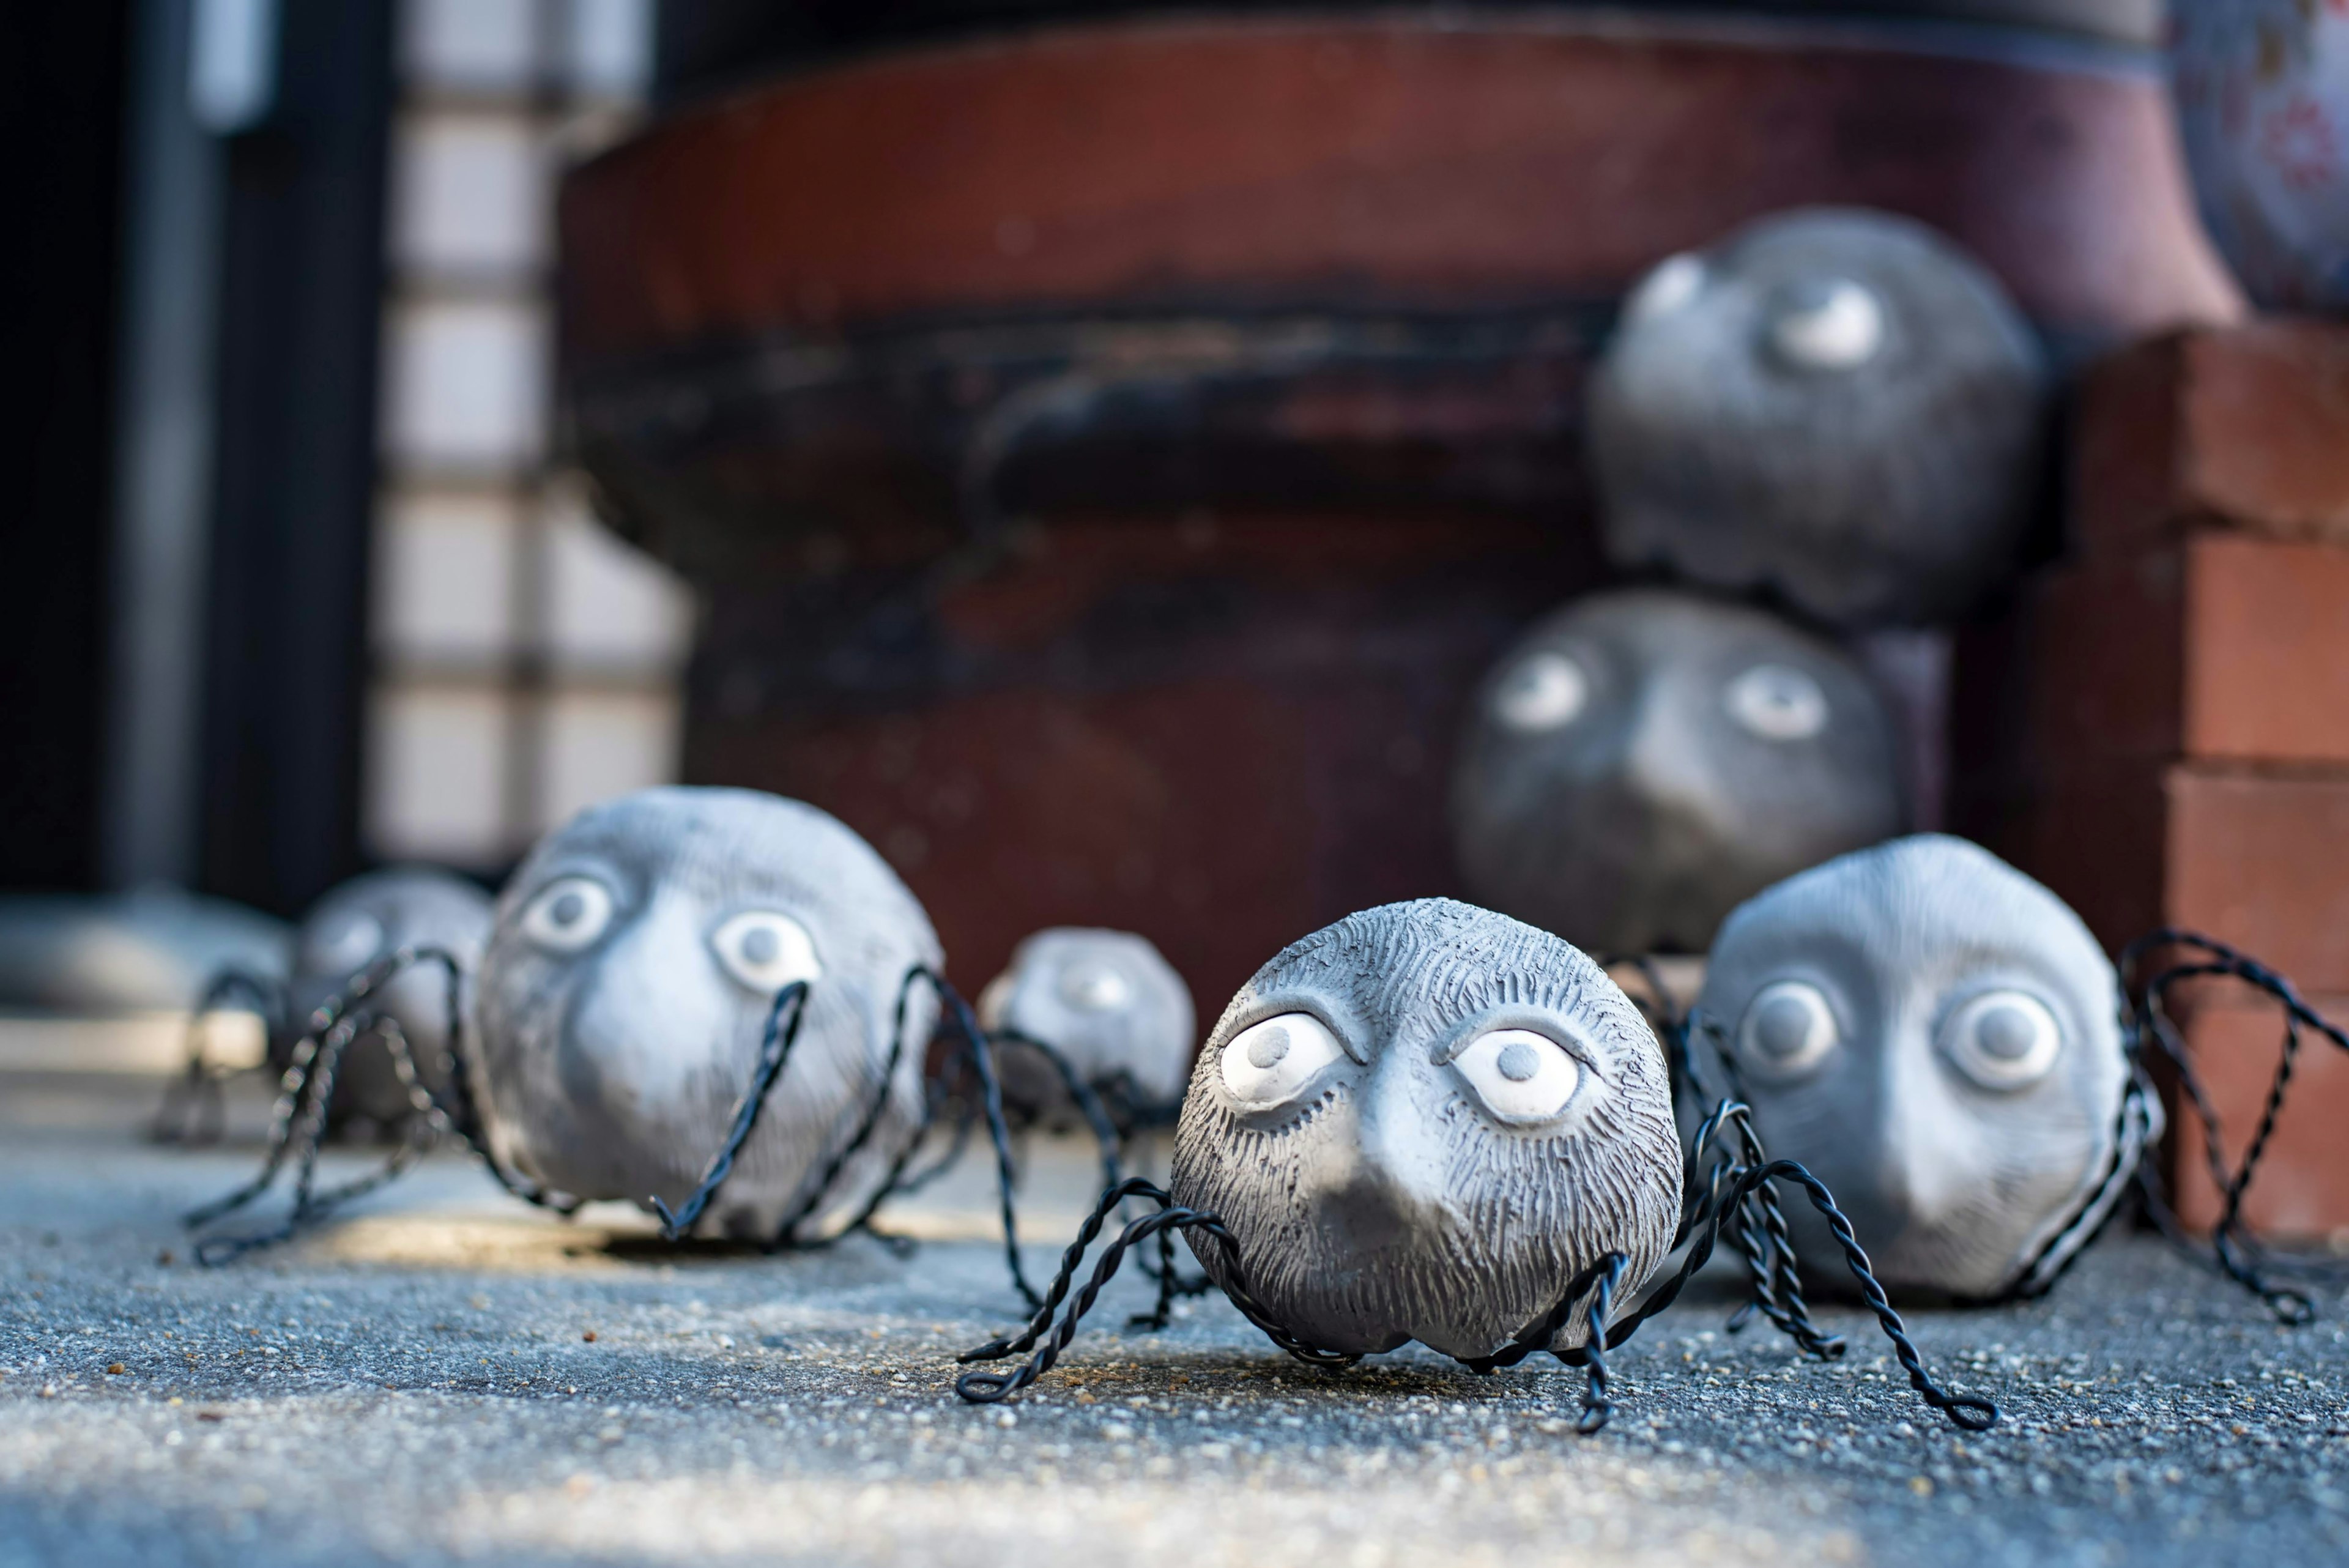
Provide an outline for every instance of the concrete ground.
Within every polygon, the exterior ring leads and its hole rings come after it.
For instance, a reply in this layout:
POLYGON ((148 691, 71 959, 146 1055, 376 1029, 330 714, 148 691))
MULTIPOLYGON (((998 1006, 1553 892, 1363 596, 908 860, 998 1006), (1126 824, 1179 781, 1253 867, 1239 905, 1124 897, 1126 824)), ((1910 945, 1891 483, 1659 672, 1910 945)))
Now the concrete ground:
MULTIPOLYGON (((1418 1563, 2183 1563, 2343 1561, 2349 1542, 2349 1303, 2329 1293, 2313 1325, 2294 1330, 2149 1241, 2109 1237, 2047 1303, 2000 1311, 1914 1313, 1916 1337, 1946 1381, 1997 1398, 2007 1420, 1985 1436, 1963 1436, 1919 1407, 1860 1314, 1822 1313, 1854 1345, 1843 1364, 1805 1363, 1764 1333, 1725 1334, 1726 1286, 1682 1305, 1618 1355, 1619 1414, 1599 1438, 1572 1435, 1580 1376, 1549 1365, 1479 1378, 1422 1351, 1330 1375, 1286 1360, 1217 1296, 1193 1303, 1166 1334, 1126 1331, 1145 1286, 1121 1280, 1059 1371, 1011 1408, 969 1407, 952 1395, 953 1353, 1017 1321, 978 1174, 892 1222, 929 1238, 907 1257, 864 1239, 817 1257, 668 1251, 624 1210, 565 1224, 508 1201, 464 1161, 445 1156, 301 1245, 214 1271, 193 1267, 174 1215, 249 1171, 251 1147, 190 1155, 140 1141, 153 1079, 0 1071, 0 1563, 287 1563, 370 1562, 1224 1564, 1376 1568, 1418 1563)), ((1046 1271, 1087 1195, 1081 1151, 1038 1150, 1025 1211, 1033 1268, 1046 1271)))

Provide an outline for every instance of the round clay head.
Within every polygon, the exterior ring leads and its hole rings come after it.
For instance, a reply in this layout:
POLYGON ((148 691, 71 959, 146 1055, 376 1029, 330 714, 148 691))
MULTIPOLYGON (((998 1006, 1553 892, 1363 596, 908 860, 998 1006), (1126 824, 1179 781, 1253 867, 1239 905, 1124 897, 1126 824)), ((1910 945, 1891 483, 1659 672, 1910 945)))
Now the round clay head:
MULTIPOLYGON (((1923 834, 1842 857, 1787 880, 1738 909, 1725 924, 1711 958, 1698 1012, 1719 1029, 1768 1153, 1804 1163, 1833 1190, 1888 1285, 1967 1297, 1992 1297, 2012 1287, 2044 1248, 2080 1214, 2112 1155, 2128 1071, 2119 1039, 2116 972, 2081 920, 2052 893, 1981 848, 1953 837, 1923 834)), ((1797 1252, 1824 1277, 1835 1277, 1840 1259, 1822 1225, 1795 1215, 1797 1252)))
MULTIPOLYGON (((1032 934, 1019 945, 1007 970, 986 987, 977 1004, 981 1025, 991 1033, 1009 1031, 1041 1042, 1060 1054, 1084 1082, 1102 1094, 1113 1114, 1170 1107, 1182 1097, 1192 1066, 1195 1019, 1188 988, 1153 944, 1133 933, 1095 929, 1055 928, 1032 934)), ((1006 1105, 1016 1119, 1067 1126, 1074 1117, 1063 1081, 1048 1063, 1015 1046, 997 1054, 1006 1105)))
POLYGON ((683 1201, 725 1137, 752 1073, 773 1001, 792 981, 809 984, 797 1042, 713 1213, 716 1227, 730 1234, 768 1235, 878 1099, 885 1106, 875 1135, 824 1197, 828 1209, 869 1194, 922 1115, 921 1060, 936 1012, 930 989, 916 984, 907 1005, 904 1055, 885 1086, 895 1006, 910 970, 940 965, 939 945, 919 904, 874 849, 833 817, 799 802, 747 790, 674 787, 646 790, 587 810, 539 843, 503 891, 479 983, 479 1042, 492 1148, 541 1185, 584 1199, 683 1201))
MULTIPOLYGON (((450 873, 428 867, 396 867, 354 877, 326 893, 310 908, 296 934, 288 988, 289 1023, 298 1035, 314 1008, 345 990, 354 974, 400 948, 438 948, 452 954, 466 973, 478 966, 492 921, 492 898, 477 886, 450 873)), ((448 1038, 448 971, 435 965, 417 965, 398 972, 365 1004, 394 1019, 410 1047, 415 1065, 437 1089, 448 1038)), ((388 1049, 373 1034, 362 1034, 347 1051, 339 1068, 333 1108, 337 1121, 360 1116, 386 1128, 409 1116, 413 1105, 388 1049)))
POLYGON ((1716 588, 1772 590, 1810 616, 1845 626, 1947 619, 2012 569, 2034 484, 2047 376, 2034 337, 1995 278, 1945 239, 1915 222, 1866 210, 1821 208, 1782 213, 1741 229, 1710 249, 1666 259, 1633 290, 1593 382, 1588 434, 1608 554, 1627 566, 1658 566, 1716 588))
POLYGON ((1477 694, 1458 755, 1451 801, 1454 845, 1471 894, 1596 952, 1702 951, 1723 916, 1742 899, 1795 870, 1900 831, 1903 814, 1891 722, 1864 674, 1837 649, 1760 611, 1661 590, 1630 590, 1585 598, 1534 625, 1499 661, 1477 694))
MULTIPOLYGON (((1278 1324, 1309 1344, 1337 1352, 1376 1353, 1415 1340, 1455 1357, 1491 1354, 1557 1304, 1578 1272, 1611 1251, 1629 1258, 1620 1303, 1666 1255, 1679 1214, 1681 1163, 1657 1041, 1624 994, 1583 954, 1553 936, 1495 913, 1445 898, 1384 906, 1347 918, 1281 951, 1234 997, 1200 1053, 1172 1155, 1174 1201, 1217 1213, 1237 1239, 1246 1285, 1278 1324)), ((1229 1278, 1223 1244, 1185 1232, 1210 1277, 1229 1278)), ((1583 1344, 1588 1324, 1579 1313, 1556 1336, 1558 1349, 1583 1344)))

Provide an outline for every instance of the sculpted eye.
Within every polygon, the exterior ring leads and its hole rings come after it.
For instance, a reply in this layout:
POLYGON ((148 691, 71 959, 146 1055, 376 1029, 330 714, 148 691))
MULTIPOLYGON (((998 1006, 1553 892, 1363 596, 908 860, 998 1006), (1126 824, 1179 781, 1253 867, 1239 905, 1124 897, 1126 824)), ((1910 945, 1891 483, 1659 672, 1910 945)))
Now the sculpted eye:
POLYGON ((1799 1075, 1816 1066, 1837 1043, 1838 1028, 1826 999, 1816 987, 1801 981, 1785 981, 1768 985, 1752 1000, 1740 1023, 1736 1039, 1736 1054, 1748 1068, 1765 1077, 1784 1078, 1799 1075))
POLYGON ((1801 286, 1783 298, 1768 324, 1769 342, 1779 358, 1796 368, 1813 370, 1849 370, 1872 359, 1882 347, 1885 332, 1883 307, 1874 292, 1849 279, 1830 279, 1801 286))
POLYGON ((1219 1064, 1223 1085, 1238 1102, 1250 1106, 1269 1106, 1293 1098, 1319 1071, 1344 1054, 1335 1037, 1322 1022, 1308 1012, 1290 1012, 1259 1022, 1238 1033, 1223 1049, 1219 1064))
POLYGON ((1961 1072, 1985 1088, 2003 1090, 2023 1087, 2045 1075, 2061 1053, 2062 1032, 2051 1012, 2038 999, 2020 991, 1999 991, 1972 998, 1950 1017, 1941 1033, 1940 1049, 1961 1072))
POLYGON ((1491 1031, 1476 1038, 1453 1058, 1454 1064, 1490 1111, 1502 1117, 1547 1118, 1558 1115, 1572 1096, 1581 1075, 1579 1065, 1561 1045, 1541 1034, 1523 1028, 1491 1031))
POLYGON ((1826 697, 1816 680, 1807 673, 1787 665, 1762 664, 1749 668, 1728 684, 1723 694, 1724 706, 1735 722, 1758 738, 1780 742, 1806 739, 1822 731, 1829 715, 1826 697))
POLYGON ((524 910, 519 925, 523 935, 541 950, 560 955, 578 952, 593 943, 608 929, 615 904, 608 889, 598 880, 583 875, 562 877, 543 889, 524 910))
POLYGON ((381 922, 363 912, 352 911, 316 933, 309 945, 307 967, 316 971, 353 971, 366 965, 380 952, 386 936, 381 922))
POLYGON ((1071 966, 1060 978, 1059 988, 1061 998, 1071 1006, 1081 1012, 1112 1012, 1124 1007, 1131 999, 1131 987, 1125 976, 1111 965, 1095 962, 1082 962, 1071 966))
POLYGON ((1490 704, 1495 719, 1507 729, 1528 732, 1557 729, 1573 722, 1588 704, 1588 680, 1580 665, 1564 654, 1544 650, 1522 659, 1505 675, 1494 691, 1490 704))
POLYGON ((1694 254, 1682 253, 1668 257, 1655 267, 1638 284, 1623 307, 1626 319, 1634 322, 1655 318, 1677 310, 1692 300, 1702 288, 1706 278, 1704 264, 1694 254))
POLYGON ((771 994, 796 981, 814 981, 823 972, 810 933, 796 919, 772 911, 746 911, 729 919, 710 938, 710 946, 723 967, 736 980, 754 992, 771 994))

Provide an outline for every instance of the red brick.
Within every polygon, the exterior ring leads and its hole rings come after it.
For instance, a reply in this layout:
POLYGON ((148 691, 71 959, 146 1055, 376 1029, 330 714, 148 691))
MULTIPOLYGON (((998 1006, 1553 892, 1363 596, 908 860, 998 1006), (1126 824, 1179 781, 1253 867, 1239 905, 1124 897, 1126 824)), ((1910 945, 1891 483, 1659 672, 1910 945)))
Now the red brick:
POLYGON ((2093 369, 2083 386, 2073 465, 2075 543, 2089 556, 2129 555, 2189 532, 2222 528, 2277 538, 2349 543, 2349 327, 2313 321, 2269 319, 2233 327, 2188 330, 2131 347, 2093 369))
MULTIPOLYGON (((2263 1238, 2283 1240, 2327 1239, 2349 1231, 2349 1138, 2342 1136, 2343 1108, 2349 1106, 2349 1055, 2313 1031, 2304 1030, 2292 1088, 2244 1204, 2245 1219, 2263 1238)), ((2186 1012, 2184 1031, 2198 1076, 2220 1114, 2220 1149, 2231 1171, 2259 1123, 2281 1054, 2283 1016, 2280 1009, 2240 991, 2219 1002, 2198 1002, 2186 1012)), ((2169 1154, 2173 1197, 2181 1219, 2194 1231, 2207 1232, 2220 1213, 2219 1189, 2209 1174, 2202 1127, 2192 1116, 2174 1114, 2169 1154)), ((2311 1004, 2338 1024, 2349 1020, 2349 994, 2311 999, 2311 1004)))
POLYGON ((2349 992, 2349 775, 2334 773, 2308 776, 2252 774, 2199 763, 2171 768, 2166 784, 2169 820, 2160 858, 2166 867, 2165 918, 2247 951, 2288 976, 2304 992, 2349 992))
MULTIPOLYGON (((2181 753, 2187 757, 2273 762, 2349 762, 2349 550, 2321 545, 2290 544, 2226 535, 2204 535, 2188 545, 2184 580, 2181 753)), ((2341 438, 2349 452, 2349 427, 2341 438)))

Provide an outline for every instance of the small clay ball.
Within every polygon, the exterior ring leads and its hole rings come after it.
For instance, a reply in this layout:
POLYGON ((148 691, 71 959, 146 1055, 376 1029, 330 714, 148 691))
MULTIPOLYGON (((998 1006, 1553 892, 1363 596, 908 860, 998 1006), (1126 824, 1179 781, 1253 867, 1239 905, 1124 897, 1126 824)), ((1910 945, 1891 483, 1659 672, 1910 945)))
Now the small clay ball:
MULTIPOLYGON (((1976 846, 1950 836, 1920 834, 1837 859, 1777 885, 1734 911, 1714 948, 1697 1009, 1721 1030, 1768 1153, 1802 1161, 1831 1188, 1887 1285, 1945 1295, 1988 1298, 2008 1289, 2057 1234, 2067 1230, 2111 1164, 2128 1070, 2119 1039, 2116 972, 2082 921, 2053 893, 1976 846)), ((1799 1254, 1822 1280, 1841 1275, 1840 1252, 1816 1217, 1790 1204, 1799 1254)))
MULTIPOLYGON (((1367 1355, 1414 1341, 1462 1358, 1494 1353, 1557 1304, 1580 1271, 1612 1251, 1629 1258, 1618 1310, 1667 1254, 1679 1214, 1681 1162, 1661 1048, 1634 1006, 1591 961, 1559 939, 1499 914, 1447 899, 1425 899, 1360 912, 1299 941, 1270 961, 1231 1002, 1201 1051, 1176 1132, 1171 1192, 1177 1203, 1219 1214, 1237 1240, 1247 1286, 1280 1325, 1316 1347, 1367 1355)), ((1221 1284, 1231 1277, 1224 1246, 1195 1231, 1185 1232, 1203 1267, 1221 1284)), ((1560 1350, 1583 1344, 1589 1326, 1580 1312, 1554 1338, 1560 1350)))
MULTIPOLYGON (((1106 929, 1054 928, 1033 934, 1019 944, 1009 967, 983 991, 977 1005, 982 1027, 991 1033, 1010 1032, 1044 1044, 1057 1052, 1098 1095, 1115 1120, 1154 1119, 1179 1101, 1189 1078, 1195 1039, 1195 1016, 1187 986, 1153 944, 1135 934, 1106 929)), ((1015 1121, 1063 1128, 1077 1125, 1076 1112, 1061 1075, 1036 1053, 1012 1044, 997 1053, 1006 1105, 1015 1121)))
POLYGON ((1837 625, 1918 624, 1952 617, 2013 570, 2035 482, 2049 373, 2033 333, 1994 277, 1945 238, 1909 220, 1857 209, 1807 209, 1776 214, 1739 230, 1712 248, 1663 261, 1633 291, 1592 384, 1588 436, 1609 555, 1629 567, 1661 566, 1693 582, 1723 589, 1773 591, 1806 614, 1837 625))
POLYGON ((929 986, 912 989, 902 1057, 885 1084, 898 997, 910 970, 941 965, 938 942, 920 905, 877 853, 839 821, 806 804, 748 790, 675 787, 646 790, 587 810, 539 843, 504 890, 479 983, 479 1041, 492 1144, 501 1158, 539 1184, 581 1199, 682 1203, 730 1130, 736 1104, 750 1084, 766 1021, 778 993, 796 980, 809 986, 798 1042, 706 1225, 729 1234, 768 1236, 876 1103, 882 1111, 874 1137, 826 1192, 820 1214, 869 1196, 922 1118, 922 1061, 937 1012, 929 986))
POLYGON ((1842 652, 1764 612, 1668 591, 1638 589, 1586 597, 1536 624, 1501 659, 1478 692, 1459 750, 1450 804, 1454 843, 1469 892, 1492 906, 1599 952, 1702 951, 1735 904, 1790 873, 1900 831, 1905 815, 1892 723, 1865 674, 1842 652))
MULTIPOLYGON (((451 872, 408 865, 368 873, 342 883, 316 900, 297 929, 288 988, 288 1032, 273 1048, 281 1067, 315 1007, 347 990, 353 976, 378 960, 401 948, 446 950, 468 973, 479 963, 492 922, 492 899, 485 890, 451 872)), ((446 969, 427 963, 403 970, 363 1005, 394 1019, 426 1084, 437 1090, 446 1086, 442 1067, 448 1045, 449 978, 446 969)), ((336 1124, 362 1122, 387 1131, 409 1116, 414 1106, 382 1038, 371 1032, 357 1038, 342 1057, 330 1114, 336 1124)))

